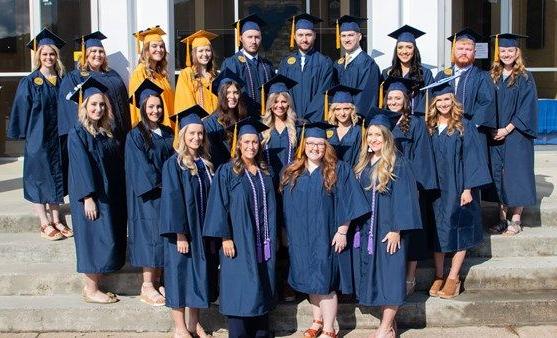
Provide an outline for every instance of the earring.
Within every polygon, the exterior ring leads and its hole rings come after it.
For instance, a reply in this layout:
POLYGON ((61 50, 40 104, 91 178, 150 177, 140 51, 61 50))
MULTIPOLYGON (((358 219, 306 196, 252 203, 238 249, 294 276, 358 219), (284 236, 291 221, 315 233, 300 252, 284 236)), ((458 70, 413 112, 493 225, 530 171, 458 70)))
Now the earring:
POLYGON ((372 153, 373 151, 371 147, 369 145, 368 147, 368 151, 367 149, 368 153, 372 153))

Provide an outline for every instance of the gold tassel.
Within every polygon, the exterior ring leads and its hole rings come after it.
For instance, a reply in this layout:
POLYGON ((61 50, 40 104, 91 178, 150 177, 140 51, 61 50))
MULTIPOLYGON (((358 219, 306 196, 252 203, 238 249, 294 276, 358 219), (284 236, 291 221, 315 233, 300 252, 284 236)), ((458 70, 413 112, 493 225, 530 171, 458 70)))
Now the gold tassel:
POLYGON ((138 32, 136 36, 135 34, 136 44, 136 50, 137 54, 141 54, 140 43, 139 37, 139 33, 138 32))
POLYGON ((79 115, 79 111, 83 103, 83 93, 81 88, 80 86, 79 92, 78 109, 78 113, 79 115))
POLYGON ((136 104, 136 97, 134 93, 132 96, 132 102, 134 109, 137 107, 136 104))
POLYGON ((379 101, 378 106, 379 108, 383 108, 384 102, 384 95, 383 93, 384 81, 380 84, 379 91, 379 101))
POLYGON ((82 35, 81 42, 81 51, 82 55, 81 56, 81 65, 84 66, 85 64, 86 58, 85 49, 85 45, 84 38, 82 35))
POLYGON ((236 43, 239 48, 241 44, 241 42, 240 35, 241 37, 240 28, 240 21, 238 21, 236 25, 236 43))
POLYGON ((37 39, 35 39, 37 38, 33 39, 33 51, 35 51, 36 53, 37 47, 37 39))
POLYGON ((303 151, 304 151, 304 146, 305 142, 304 138, 305 130, 305 122, 302 128, 300 140, 300 143, 297 150, 296 155, 297 159, 301 159, 303 151))
MULTIPOLYGON (((174 128, 174 140, 178 140, 179 134, 179 116, 177 116, 176 122, 174 128)), ((174 147, 176 151, 178 150, 177 147, 177 143, 179 143, 175 141, 173 142, 175 146, 176 147, 174 147)))
POLYGON ((365 122, 365 118, 362 118, 361 133, 361 146, 363 147, 365 143, 366 135, 365 122))
POLYGON ((429 105, 429 91, 430 90, 426 89, 425 98, 425 109, 424 118, 426 122, 426 126, 428 121, 429 105))
POLYGON ((328 122, 329 112, 328 95, 328 89, 325 93, 324 104, 324 121, 327 122, 328 122))
POLYGON ((190 46, 190 42, 188 38, 186 41, 186 58, 185 63, 187 67, 191 67, 190 46))
POLYGON ((261 98, 261 116, 265 115, 265 93, 264 86, 261 86, 261 94, 260 92, 261 98))
POLYGON ((494 62, 498 62, 500 61, 499 52, 499 34, 496 34, 495 39, 494 57, 494 62))
POLYGON ((292 19, 291 31, 290 38, 290 49, 293 49, 295 45, 294 46, 295 38, 294 40, 295 34, 295 16, 293 16, 292 19))
POLYGON ((235 156, 237 145, 237 123, 235 123, 233 134, 231 150, 231 158, 234 158, 235 156))
POLYGON ((454 34, 452 43, 451 48, 451 56, 450 60, 453 65, 455 62, 455 52, 456 38, 456 34, 454 34))
POLYGON ((335 39, 336 45, 336 49, 340 49, 341 48, 340 37, 340 29, 338 19, 336 21, 336 41, 335 39))

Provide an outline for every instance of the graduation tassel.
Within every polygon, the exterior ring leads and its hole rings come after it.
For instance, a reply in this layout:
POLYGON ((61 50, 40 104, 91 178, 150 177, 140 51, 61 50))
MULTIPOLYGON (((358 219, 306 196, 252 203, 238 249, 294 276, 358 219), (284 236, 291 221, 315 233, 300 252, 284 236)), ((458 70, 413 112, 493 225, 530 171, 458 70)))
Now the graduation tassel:
POLYGON ((290 38, 290 49, 293 49, 294 47, 295 38, 294 40, 295 33, 295 16, 293 16, 292 19, 291 31, 290 38))
POLYGON ((324 102, 324 121, 327 122, 328 122, 329 112, 328 95, 328 89, 325 93, 324 102))
POLYGON ((300 143, 296 152, 296 157, 297 159, 301 159, 304 148, 305 140, 304 142, 305 126, 305 122, 302 128, 300 140, 300 143))
POLYGON ((426 122, 426 126, 428 121, 429 103, 429 91, 430 90, 426 89, 425 98, 425 107, 424 118, 426 122))
POLYGON ((237 123, 235 123, 233 134, 231 150, 231 158, 234 158, 235 156, 237 145, 237 123))
MULTIPOLYGON (((174 139, 175 141, 173 142, 174 148, 177 152, 178 144, 180 142, 176 142, 177 139, 178 141, 179 133, 179 116, 175 124, 174 131, 174 139)), ((134 96, 135 98, 135 95, 134 96)))
POLYGON ((341 46, 340 41, 340 29, 338 19, 336 21, 336 39, 335 41, 336 45, 336 49, 340 49, 341 46))
POLYGON ((236 24, 236 43, 239 48, 241 43, 240 34, 240 22, 239 20, 236 24))
POLYGON ((494 62, 498 62, 500 61, 499 54, 499 34, 496 34, 495 39, 494 56, 494 62))
POLYGON ((453 37, 453 39, 451 47, 451 56, 450 60, 453 65, 455 62, 455 53, 456 37, 456 33, 453 37))
POLYGON ((361 147, 363 147, 365 143, 366 137, 365 119, 366 118, 362 118, 361 133, 361 147))
POLYGON ((85 61, 86 57, 85 50, 85 45, 84 38, 82 35, 81 42, 81 65, 84 66, 85 66, 85 61))
POLYGON ((36 39, 37 38, 33 39, 33 51, 36 52, 37 48, 37 43, 36 39))
POLYGON ((261 86, 260 94, 261 96, 261 112, 260 110, 261 116, 265 115, 265 93, 264 86, 261 86))
POLYGON ((79 116, 79 111, 83 103, 83 92, 80 86, 79 92, 78 109, 78 114, 79 116))
POLYGON ((186 41, 186 58, 185 63, 187 67, 191 67, 190 47, 190 43, 188 39, 186 41))
POLYGON ((136 35, 134 35, 136 40, 136 52, 137 54, 141 54, 140 46, 139 33, 136 33, 136 35))
POLYGON ((379 91, 379 101, 378 106, 379 108, 383 108, 384 102, 384 97, 383 91, 384 81, 380 84, 379 91))

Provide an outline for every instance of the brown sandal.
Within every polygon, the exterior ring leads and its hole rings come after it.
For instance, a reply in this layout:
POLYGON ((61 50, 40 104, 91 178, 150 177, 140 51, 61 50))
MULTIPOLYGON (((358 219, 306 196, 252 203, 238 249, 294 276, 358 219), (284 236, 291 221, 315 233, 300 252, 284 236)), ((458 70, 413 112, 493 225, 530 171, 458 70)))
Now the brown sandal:
POLYGON ((316 338, 317 337, 322 333, 324 333, 322 329, 323 323, 321 320, 314 320, 311 322, 321 326, 318 330, 310 328, 306 330, 305 329, 303 336, 306 337, 316 338))
POLYGON ((59 222, 57 223, 52 223, 52 224, 65 238, 69 238, 74 236, 73 230, 69 228, 66 224, 59 222))
POLYGON ((430 296, 434 297, 438 297, 438 292, 440 291, 444 284, 444 279, 436 276, 429 291, 430 296))
POLYGON ((333 332, 322 331, 322 335, 325 335, 333 338, 337 338, 337 336, 336 332, 333 331, 333 332))
POLYGON ((461 282, 459 278, 455 279, 453 279, 447 278, 443 287, 438 293, 438 296, 443 299, 450 299, 455 297, 459 295, 460 294, 460 290, 461 282))
POLYGON ((40 226, 41 230, 41 237, 48 240, 53 241, 59 240, 65 237, 64 236, 59 230, 58 230, 50 224, 45 224, 40 226))

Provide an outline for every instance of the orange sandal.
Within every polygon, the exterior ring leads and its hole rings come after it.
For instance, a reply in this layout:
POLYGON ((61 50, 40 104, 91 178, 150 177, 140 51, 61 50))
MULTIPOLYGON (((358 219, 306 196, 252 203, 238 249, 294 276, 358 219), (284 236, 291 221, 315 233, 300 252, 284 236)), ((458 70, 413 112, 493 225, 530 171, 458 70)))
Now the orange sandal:
POLYGON ((321 326, 318 330, 310 328, 304 331, 304 337, 308 337, 315 338, 319 336, 323 331, 322 330, 323 322, 320 320, 314 320, 311 322, 321 326))
POLYGON ((337 338, 337 336, 336 332, 333 331, 333 332, 322 331, 322 335, 325 335, 333 338, 337 338))
POLYGON ((443 287, 438 293, 438 296, 443 299, 450 299, 455 297, 459 295, 460 294, 461 282, 459 278, 455 279, 451 279, 447 278, 443 287))
POLYGON ((438 297, 438 292, 443 288, 444 284, 444 279, 437 276, 436 276, 429 291, 430 296, 434 297, 438 297))
POLYGON ((59 230, 58 230, 53 226, 50 224, 45 224, 40 226, 41 230, 41 237, 48 240, 53 241, 59 240, 65 237, 64 236, 59 230))
POLYGON ((55 223, 52 223, 52 224, 65 238, 69 238, 74 236, 73 230, 69 228, 66 224, 59 222, 55 223))

